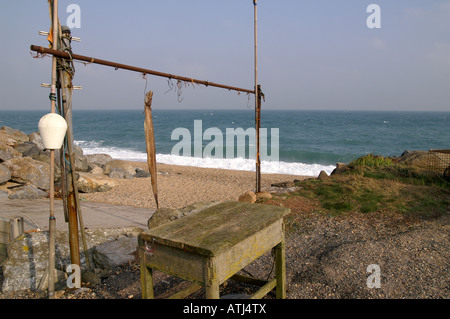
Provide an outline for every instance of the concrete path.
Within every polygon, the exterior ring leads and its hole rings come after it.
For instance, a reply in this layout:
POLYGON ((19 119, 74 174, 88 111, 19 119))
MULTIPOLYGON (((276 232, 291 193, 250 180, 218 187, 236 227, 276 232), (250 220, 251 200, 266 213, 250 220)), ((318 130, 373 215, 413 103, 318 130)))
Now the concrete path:
MULTIPOLYGON (((153 214, 155 210, 125 206, 119 206, 89 202, 81 202, 81 211, 85 228, 122 228, 132 226, 136 226, 147 230, 147 221, 153 214)), ((23 217, 25 231, 33 230, 38 228, 42 230, 48 230, 49 226, 50 207, 50 203, 49 199, 30 200, 22 200, 0 199, 0 217, 8 219, 16 217, 23 217)), ((55 200, 55 206, 56 228, 59 230, 68 230, 68 225, 65 221, 62 202, 61 200, 55 200)))

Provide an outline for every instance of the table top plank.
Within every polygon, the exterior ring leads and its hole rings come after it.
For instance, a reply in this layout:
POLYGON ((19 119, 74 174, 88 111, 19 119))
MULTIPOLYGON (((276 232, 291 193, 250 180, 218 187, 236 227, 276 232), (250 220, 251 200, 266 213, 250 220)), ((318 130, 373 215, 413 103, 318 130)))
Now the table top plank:
POLYGON ((142 233, 142 239, 149 241, 153 241, 158 244, 162 244, 201 254, 207 256, 214 256, 270 225, 290 213, 290 209, 276 206, 235 202, 224 202, 206 209, 189 215, 180 219, 148 230, 142 233))

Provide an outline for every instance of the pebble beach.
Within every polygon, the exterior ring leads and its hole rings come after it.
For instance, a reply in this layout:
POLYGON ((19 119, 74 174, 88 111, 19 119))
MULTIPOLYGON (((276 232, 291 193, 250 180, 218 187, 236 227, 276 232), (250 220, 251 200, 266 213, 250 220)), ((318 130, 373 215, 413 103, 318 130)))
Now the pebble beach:
MULTIPOLYGON (((264 203, 286 206, 293 211, 287 218, 295 218, 295 227, 286 227, 286 255, 287 299, 450 299, 449 281, 450 259, 450 222, 448 214, 433 220, 412 220, 398 214, 350 214, 339 217, 332 217, 319 213, 320 209, 317 204, 303 197, 282 196, 281 200, 275 197, 264 203), (374 266, 380 270, 380 286, 374 288, 369 282, 374 266)), ((179 208, 201 201, 216 201, 237 200, 241 194, 255 188, 255 172, 201 168, 158 164, 158 188, 160 207, 179 208)), ((111 271, 101 284, 89 285, 76 292, 58 291, 58 299, 141 299, 139 260, 136 256, 135 262, 111 271)), ((85 201, 140 207, 155 208, 150 177, 126 179, 112 178, 116 186, 107 192, 81 193, 80 198, 85 201)), ((154 281, 156 298, 165 298, 185 287, 188 283, 159 272, 155 272, 154 281)), ((242 273, 259 278, 265 278, 272 273, 273 258, 268 252, 243 269, 242 273)), ((288 175, 262 174, 262 190, 270 188, 271 184, 312 177, 288 175)), ((45 292, 21 291, 11 294, 0 295, 0 299, 24 299, 45 298, 45 292)), ((231 281, 220 289, 222 295, 239 292, 251 295, 253 288, 238 286, 231 281)), ((194 299, 204 299, 204 289, 188 297, 194 299)), ((145 170, 147 163, 134 163, 145 170)), ((265 298, 272 299, 276 296, 271 291, 265 298)))
MULTIPOLYGON (((281 201, 275 198, 264 203, 289 207, 296 222, 296 228, 287 228, 286 237, 287 299, 442 299, 450 298, 449 282, 450 258, 449 244, 450 222, 448 214, 433 220, 412 220, 400 214, 349 214, 338 218, 321 214, 318 205, 304 198, 284 196, 281 201), (379 287, 370 286, 370 276, 374 270, 369 267, 379 267, 381 282, 379 287)), ((158 164, 158 189, 161 207, 179 208, 201 201, 216 201, 237 200, 241 194, 255 188, 255 172, 175 166, 158 164)), ((128 179, 115 179, 116 188, 103 193, 81 194, 84 200, 123 205, 155 208, 149 177, 128 179)), ((140 298, 139 270, 138 263, 120 270, 117 275, 105 280, 103 285, 94 288, 81 298, 140 298)), ((155 293, 161 298, 168 297, 186 284, 157 271, 155 275, 155 293)), ((271 273, 272 258, 268 252, 243 270, 245 274, 261 278, 271 273)), ((270 188, 271 184, 315 177, 262 174, 262 190, 270 188)), ((231 283, 223 287, 222 293, 232 292, 240 288, 231 283)), ((204 290, 189 297, 204 299, 204 290)), ((251 293, 248 287, 240 287, 244 292, 251 293)), ((266 298, 273 299, 275 293, 270 293, 266 298)))
MULTIPOLYGON (((157 164, 158 195, 160 207, 169 208, 181 208, 197 202, 208 201, 237 201, 240 195, 248 191, 255 191, 256 177, 255 172, 183 166, 157 164)), ((89 201, 112 204, 148 208, 156 208, 151 183, 151 177, 145 178, 121 179, 112 179, 116 186, 112 190, 105 192, 90 193, 80 194, 81 198, 89 201)), ((261 190, 270 188, 271 184, 307 178, 304 176, 269 174, 261 174, 261 190)), ((147 163, 136 162, 135 166, 148 171, 147 163)))

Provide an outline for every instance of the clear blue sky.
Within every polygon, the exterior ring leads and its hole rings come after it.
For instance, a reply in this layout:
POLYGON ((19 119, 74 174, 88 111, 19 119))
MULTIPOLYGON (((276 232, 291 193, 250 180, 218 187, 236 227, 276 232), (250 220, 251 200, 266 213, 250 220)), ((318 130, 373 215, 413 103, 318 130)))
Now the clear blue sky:
MULTIPOLYGON (((258 0, 258 27, 259 81, 266 96, 263 109, 429 110, 450 111, 450 0, 258 0), (368 29, 366 22, 370 14, 366 12, 367 6, 373 3, 381 7, 381 29, 368 29)), ((95 1, 77 0, 65 1, 59 0, 60 23, 65 24, 70 14, 65 11, 71 2, 81 7, 81 28, 72 29, 72 34, 82 39, 81 43, 73 42, 73 49, 75 53, 170 73, 251 89, 253 85, 253 0, 183 0, 95 1)), ((3 1, 0 11, 0 31, 3 44, 0 53, 0 109, 49 109, 48 89, 40 88, 41 83, 50 82, 51 58, 33 59, 29 48, 31 44, 47 46, 46 38, 38 35, 39 30, 49 30, 50 24, 47 0, 3 1)), ((143 109, 145 82, 140 74, 101 66, 76 63, 75 85, 81 85, 83 90, 74 92, 73 109, 143 109)), ((169 88, 166 79, 149 76, 146 88, 154 91, 153 109, 181 108, 244 109, 254 106, 253 97, 249 103, 246 95, 215 88, 199 86, 184 88, 180 104, 174 91, 165 93, 169 88)))

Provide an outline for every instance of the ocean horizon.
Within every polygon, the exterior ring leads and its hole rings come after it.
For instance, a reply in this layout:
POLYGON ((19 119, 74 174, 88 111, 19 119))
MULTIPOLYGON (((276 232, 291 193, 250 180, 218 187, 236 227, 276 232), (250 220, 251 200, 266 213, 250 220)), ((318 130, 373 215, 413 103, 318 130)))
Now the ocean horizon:
MULTIPOLYGON (((400 156, 405 150, 450 149, 450 112, 429 111, 359 111, 263 110, 261 114, 261 128, 266 130, 268 134, 264 139, 268 145, 263 151, 261 169, 262 173, 271 173, 310 176, 316 176, 323 170, 330 174, 337 162, 347 163, 359 157, 370 153, 385 156, 400 156), (278 138, 278 149, 274 144, 278 138)), ((236 139, 233 146, 227 145, 226 134, 227 130, 243 130, 254 129, 255 121, 253 109, 237 110, 215 110, 191 109, 165 110, 155 109, 153 113, 157 162, 165 164, 254 171, 256 163, 251 151, 255 143, 254 139, 248 138, 240 141, 236 139), (239 154, 240 142, 245 144, 245 152, 239 154), (178 150, 184 145, 184 153, 188 150, 189 156, 178 150), (200 149, 195 150, 193 145, 197 142, 200 149), (183 136, 179 132, 186 132, 183 136)), ((144 122, 144 110, 73 110, 73 127, 75 144, 81 147, 85 154, 107 154, 116 159, 139 161, 146 161, 144 122)), ((33 110, 21 111, 9 110, 0 112, 0 126, 8 126, 22 131, 28 134, 38 131, 37 126, 39 120, 49 110, 33 110)))

